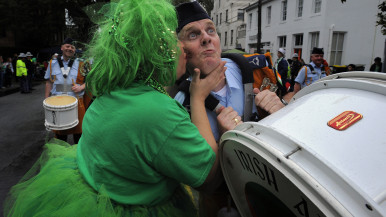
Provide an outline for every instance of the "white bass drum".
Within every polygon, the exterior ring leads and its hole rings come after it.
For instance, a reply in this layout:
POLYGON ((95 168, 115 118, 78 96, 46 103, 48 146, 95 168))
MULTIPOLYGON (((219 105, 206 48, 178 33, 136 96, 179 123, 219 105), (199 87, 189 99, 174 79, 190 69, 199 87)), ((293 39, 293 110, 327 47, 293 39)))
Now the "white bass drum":
POLYGON ((328 76, 298 92, 288 106, 258 122, 247 122, 240 125, 235 129, 224 134, 220 141, 220 160, 223 173, 232 196, 242 217, 269 216, 295 216, 302 217, 306 216, 323 217, 340 216, 349 217, 386 216, 386 73, 349 72, 328 76))

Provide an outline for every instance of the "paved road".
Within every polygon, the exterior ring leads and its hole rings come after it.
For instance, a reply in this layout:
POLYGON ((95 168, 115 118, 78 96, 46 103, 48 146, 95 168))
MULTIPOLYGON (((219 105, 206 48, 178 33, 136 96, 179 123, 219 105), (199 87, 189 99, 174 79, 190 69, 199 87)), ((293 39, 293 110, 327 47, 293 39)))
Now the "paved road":
POLYGON ((44 123, 44 110, 43 106, 44 94, 44 82, 39 82, 34 86, 35 90, 29 94, 23 94, 11 90, 8 95, 2 96, 0 98, 0 179, 0 217, 3 217, 3 201, 11 186, 17 183, 20 178, 24 175, 37 159, 39 157, 46 139, 53 138, 53 133, 45 130, 44 123))

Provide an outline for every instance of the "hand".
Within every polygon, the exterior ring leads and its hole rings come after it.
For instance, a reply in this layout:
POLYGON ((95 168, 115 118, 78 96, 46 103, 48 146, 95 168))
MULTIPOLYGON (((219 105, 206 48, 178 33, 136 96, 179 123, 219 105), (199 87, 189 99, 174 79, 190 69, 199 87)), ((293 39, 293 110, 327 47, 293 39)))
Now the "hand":
POLYGON ((209 93, 225 79, 225 72, 227 68, 225 67, 224 66, 226 62, 227 61, 222 61, 220 64, 203 79, 200 78, 200 71, 197 67, 196 69, 195 67, 190 87, 190 93, 191 97, 197 97, 203 100, 205 100, 209 93))
POLYGON ((220 134, 221 135, 227 131, 229 130, 233 130, 236 126, 242 123, 241 118, 235 110, 231 107, 226 107, 228 108, 222 107, 216 110, 217 115, 217 121, 220 134))
POLYGON ((256 106, 258 106, 271 114, 279 110, 284 107, 284 105, 281 101, 279 97, 275 93, 268 90, 263 90, 261 93, 260 90, 258 88, 254 88, 253 91, 256 95, 257 94, 255 97, 255 102, 256 106))
POLYGON ((83 85, 80 85, 74 84, 71 88, 73 92, 78 93, 84 90, 84 89, 83 85))

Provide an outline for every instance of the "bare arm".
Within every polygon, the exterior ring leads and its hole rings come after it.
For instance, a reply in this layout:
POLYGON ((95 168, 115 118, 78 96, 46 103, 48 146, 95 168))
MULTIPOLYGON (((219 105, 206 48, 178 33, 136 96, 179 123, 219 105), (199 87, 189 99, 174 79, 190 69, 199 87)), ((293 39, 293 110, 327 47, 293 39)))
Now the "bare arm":
POLYGON ((50 92, 52 89, 53 83, 49 80, 46 81, 45 90, 45 98, 49 97, 50 96, 50 92))
POLYGON ((301 87, 299 83, 295 82, 294 89, 294 91, 292 91, 296 94, 299 90, 300 92, 301 87))
POLYGON ((191 119, 198 129, 201 135, 207 142, 210 146, 216 155, 216 159, 206 179, 200 187, 196 188, 201 191, 214 191, 221 182, 221 171, 219 167, 218 146, 212 133, 209 121, 206 113, 205 104, 205 99, 209 94, 211 90, 219 84, 225 78, 225 74, 226 67, 224 67, 225 63, 226 62, 222 62, 219 66, 204 79, 200 79, 200 71, 196 68, 192 80, 190 88, 191 114, 191 119))

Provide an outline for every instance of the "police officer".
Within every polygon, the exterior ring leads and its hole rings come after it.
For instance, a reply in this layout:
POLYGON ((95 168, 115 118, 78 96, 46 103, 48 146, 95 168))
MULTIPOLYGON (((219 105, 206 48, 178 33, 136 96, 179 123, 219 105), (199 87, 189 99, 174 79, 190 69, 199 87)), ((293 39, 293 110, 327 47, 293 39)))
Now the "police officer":
POLYGON ((296 78, 295 77, 294 93, 298 92, 300 89, 305 87, 326 76, 326 74, 325 69, 323 64, 324 58, 323 60, 324 53, 323 48, 318 48, 314 47, 312 51, 310 64, 308 64, 302 67, 298 74, 296 78))

